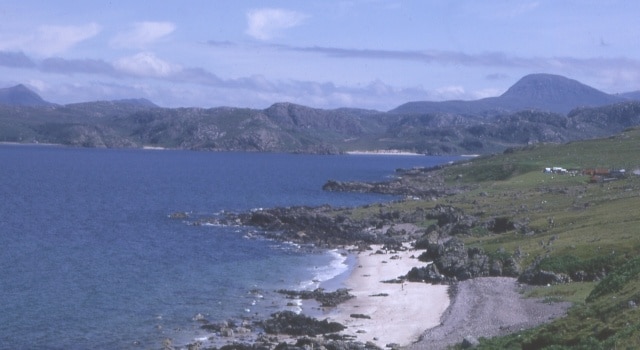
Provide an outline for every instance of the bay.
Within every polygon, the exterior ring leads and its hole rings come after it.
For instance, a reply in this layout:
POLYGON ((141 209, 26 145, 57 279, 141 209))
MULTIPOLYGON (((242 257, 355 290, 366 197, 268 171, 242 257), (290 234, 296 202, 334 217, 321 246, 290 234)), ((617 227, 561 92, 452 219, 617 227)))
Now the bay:
POLYGON ((0 294, 3 310, 0 314, 0 348, 61 348, 67 349, 98 348, 159 348, 166 337, 178 343, 197 337, 199 324, 192 319, 198 313, 213 321, 243 317, 261 317, 286 306, 274 290, 282 288, 300 288, 315 278, 328 279, 343 271, 346 266, 335 252, 309 252, 288 244, 259 239, 246 239, 244 233, 251 228, 233 227, 191 226, 168 217, 172 212, 183 211, 199 215, 208 215, 225 211, 244 211, 262 207, 309 205, 353 206, 391 200, 389 196, 325 192, 320 188, 328 179, 378 181, 393 176, 393 169, 435 165, 457 159, 453 157, 344 155, 338 156, 172 151, 81 149, 57 147, 0 145, 0 294))

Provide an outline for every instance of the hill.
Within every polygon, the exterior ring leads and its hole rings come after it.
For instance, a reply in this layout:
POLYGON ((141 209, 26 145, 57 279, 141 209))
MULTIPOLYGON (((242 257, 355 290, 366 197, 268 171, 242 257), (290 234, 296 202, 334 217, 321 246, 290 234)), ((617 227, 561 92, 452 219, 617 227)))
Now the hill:
POLYGON ((537 283, 527 277, 535 274, 560 277, 556 280, 543 282, 543 286, 527 289, 526 295, 545 298, 549 301, 568 300, 575 304, 566 317, 532 330, 521 331, 507 337, 481 340, 480 349, 552 349, 582 348, 588 349, 637 348, 639 344, 640 318, 636 306, 640 299, 640 240, 632 234, 640 219, 635 209, 640 201, 638 194, 640 189, 640 158, 636 151, 640 138, 640 128, 630 128, 622 133, 607 138, 573 142, 565 145, 538 145, 514 150, 498 156, 479 158, 465 165, 455 166, 445 170, 447 181, 451 184, 473 184, 473 190, 447 199, 448 203, 486 222, 500 218, 514 225, 501 234, 490 230, 470 229, 469 234, 460 236, 469 249, 480 249, 490 256, 505 254, 517 260, 522 267, 520 280, 537 283), (582 169, 625 169, 624 175, 598 179, 582 173, 582 169), (577 170, 572 174, 556 174, 542 173, 541 168, 556 166, 577 170))
POLYGON ((5 88, 0 88, 0 104, 4 105, 15 106, 21 106, 44 107, 53 106, 53 104, 44 100, 37 94, 29 89, 25 85, 20 84, 13 87, 5 88))
POLYGON ((413 114, 436 113, 442 113, 446 112, 473 115, 501 114, 525 110, 535 110, 565 114, 577 107, 595 107, 625 101, 624 97, 610 95, 571 79, 559 75, 543 74, 531 74, 522 78, 500 96, 471 101, 446 101, 440 102, 420 101, 406 103, 390 111, 390 113, 413 114))

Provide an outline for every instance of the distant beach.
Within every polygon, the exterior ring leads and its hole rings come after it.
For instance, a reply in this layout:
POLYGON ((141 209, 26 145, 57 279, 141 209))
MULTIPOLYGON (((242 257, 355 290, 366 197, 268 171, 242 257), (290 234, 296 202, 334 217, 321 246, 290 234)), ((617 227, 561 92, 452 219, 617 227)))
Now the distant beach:
POLYGON ((424 156, 424 154, 412 152, 403 151, 399 150, 375 150, 371 151, 349 151, 345 152, 346 154, 353 155, 389 155, 410 156, 424 156))

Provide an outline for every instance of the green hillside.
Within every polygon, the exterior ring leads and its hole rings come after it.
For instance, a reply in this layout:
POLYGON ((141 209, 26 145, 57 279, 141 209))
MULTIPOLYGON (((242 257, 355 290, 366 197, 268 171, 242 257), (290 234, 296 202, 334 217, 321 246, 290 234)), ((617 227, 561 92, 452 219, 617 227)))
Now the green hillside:
MULTIPOLYGON (((521 268, 518 275, 521 279, 530 271, 542 271, 566 281, 527 287, 527 296, 546 298, 550 301, 565 300, 575 303, 568 316, 541 327, 501 338, 480 340, 482 349, 562 349, 567 348, 590 349, 628 349, 640 347, 640 288, 640 128, 632 128, 609 138, 571 142, 567 144, 541 144, 506 150, 504 154, 480 157, 423 174, 411 179, 408 173, 401 176, 403 185, 417 188, 441 177, 450 188, 463 189, 437 199, 397 201, 381 207, 369 206, 350 211, 355 219, 381 215, 382 210, 397 218, 425 217, 418 215, 451 206, 473 219, 467 228, 450 233, 463 241, 467 249, 479 248, 491 259, 513 258, 521 268), (497 219, 509 223, 501 233, 491 230, 487 224, 497 219), (592 169, 614 170, 610 174, 592 177, 583 173, 592 169), (559 166, 567 172, 549 173, 543 170, 559 166)), ((439 232, 433 229, 434 219, 413 222, 423 228, 425 238, 439 232)))
POLYGON ((508 217, 518 228, 502 234, 478 231, 463 238, 466 245, 481 247, 487 252, 519 253, 523 268, 537 262, 540 269, 570 276, 572 283, 548 287, 538 287, 530 292, 532 296, 572 301, 576 303, 569 315, 548 325, 502 338, 482 341, 482 349, 558 349, 569 348, 592 349, 630 349, 640 347, 640 311, 636 307, 640 300, 640 176, 633 173, 640 169, 640 130, 636 127, 611 138, 576 142, 563 145, 538 145, 515 150, 509 150, 502 155, 479 158, 471 162, 450 167, 445 170, 448 184, 474 184, 474 190, 447 198, 446 202, 485 220, 494 217, 508 217), (625 177, 617 179, 613 175, 596 178, 581 174, 583 170, 592 168, 625 169, 625 177), (543 169, 548 167, 562 167, 576 172, 562 174, 544 173, 543 169), (579 282, 580 275, 595 282, 579 282))

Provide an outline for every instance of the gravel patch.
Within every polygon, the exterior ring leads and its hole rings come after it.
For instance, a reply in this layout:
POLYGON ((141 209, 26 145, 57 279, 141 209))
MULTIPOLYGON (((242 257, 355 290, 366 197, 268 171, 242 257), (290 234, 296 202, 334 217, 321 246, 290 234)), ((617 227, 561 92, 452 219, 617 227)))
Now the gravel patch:
POLYGON ((515 278, 499 277, 484 277, 460 282, 456 285, 450 308, 443 314, 441 325, 426 331, 419 341, 408 348, 412 350, 433 349, 445 349, 449 346, 462 342, 465 337, 472 337, 477 339, 509 334, 520 330, 534 327, 565 315, 571 304, 566 302, 546 303, 539 299, 523 298, 520 292, 522 288, 515 278))

